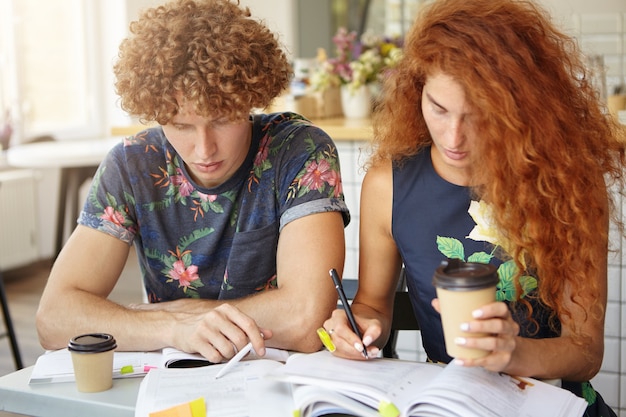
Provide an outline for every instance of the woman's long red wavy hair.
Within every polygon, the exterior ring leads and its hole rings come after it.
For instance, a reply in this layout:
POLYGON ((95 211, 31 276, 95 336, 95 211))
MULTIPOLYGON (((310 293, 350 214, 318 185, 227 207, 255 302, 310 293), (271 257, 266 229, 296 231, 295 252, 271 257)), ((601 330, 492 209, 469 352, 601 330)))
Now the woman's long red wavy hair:
MULTIPOLYGON (((529 1, 493 0, 437 0, 419 15, 406 39, 403 60, 384 85, 382 98, 374 115, 375 140, 369 165, 391 160, 398 162, 433 143, 420 109, 422 91, 427 75, 441 71, 453 77, 464 89, 467 101, 476 115, 477 151, 481 156, 472 183, 482 185, 473 191, 493 206, 496 223, 514 249, 511 254, 521 270, 529 269, 537 274, 541 302, 553 309, 554 317, 571 317, 571 312, 563 303, 563 293, 580 306, 581 295, 596 296, 601 290, 591 276, 602 273, 606 259, 597 259, 598 241, 608 242, 607 220, 614 206, 606 187, 622 187, 623 181, 625 131, 607 112, 592 84, 576 43, 557 28, 541 8, 529 1)), ((601 307, 592 314, 605 314, 601 307)))

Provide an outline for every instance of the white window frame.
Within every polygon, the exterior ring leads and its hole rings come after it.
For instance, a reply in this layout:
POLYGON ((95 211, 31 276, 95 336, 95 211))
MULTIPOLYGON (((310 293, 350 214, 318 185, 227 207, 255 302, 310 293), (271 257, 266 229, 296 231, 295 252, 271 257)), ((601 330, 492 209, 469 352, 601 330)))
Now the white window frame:
MULTIPOLYGON (((84 71, 82 77, 84 84, 79 91, 85 95, 79 98, 85 110, 83 117, 70 124, 48 126, 34 122, 28 123, 24 120, 28 115, 28 104, 23 87, 27 81, 24 77, 28 73, 33 73, 20 67, 25 61, 18 48, 17 36, 21 25, 27 24, 15 16, 16 4, 22 0, 2 0, 0 6, 0 121, 4 116, 3 108, 7 107, 11 108, 14 133, 11 143, 16 144, 42 134, 50 134, 59 140, 68 139, 83 139, 101 136, 104 130, 103 104, 104 88, 101 81, 103 77, 102 58, 99 53, 100 26, 97 14, 100 1, 80 0, 76 1, 76 6, 82 8, 77 20, 71 23, 78 28, 81 53, 76 63, 67 63, 61 59, 56 63, 50 61, 49 65, 81 65, 84 71)), ((57 1, 67 4, 67 0, 46 0, 46 2, 57 1)), ((34 36, 45 36, 45 34, 38 34, 33 30, 34 36)), ((49 19, 59 19, 59 16, 50 16, 49 19)), ((59 106, 64 104, 60 99, 59 106)), ((37 42, 31 42, 35 47, 37 42)))

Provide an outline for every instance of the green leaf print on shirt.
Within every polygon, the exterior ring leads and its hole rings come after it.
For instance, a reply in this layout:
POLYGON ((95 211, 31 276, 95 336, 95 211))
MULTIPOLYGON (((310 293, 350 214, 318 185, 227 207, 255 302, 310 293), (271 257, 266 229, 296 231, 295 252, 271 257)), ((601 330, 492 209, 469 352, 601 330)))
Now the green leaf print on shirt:
POLYGON ((437 245, 440 252, 445 256, 450 259, 458 259, 465 260, 464 248, 462 244, 458 239, 446 237, 437 236, 437 245))
MULTIPOLYGON (((471 254, 466 262, 490 263, 499 247, 506 253, 510 246, 498 232, 497 226, 492 213, 492 207, 484 201, 477 201, 471 200, 468 212, 476 224, 467 237, 472 240, 489 243, 493 248, 490 254, 482 251, 471 254)), ((537 288, 537 281, 533 276, 522 275, 519 279, 522 293, 518 298, 514 277, 520 272, 513 259, 503 260, 497 271, 499 279, 496 291, 496 301, 514 301, 519 298, 523 298, 530 292, 537 288)), ((465 261, 465 252, 462 242, 455 238, 437 236, 437 244, 439 251, 447 257, 453 259, 459 259, 465 261)))
POLYGON ((592 386, 590 382, 583 382, 582 385, 582 395, 589 405, 593 405, 596 402, 597 398, 597 393, 593 387, 592 386))
MULTIPOLYGON (((497 289, 496 299, 499 301, 513 301, 517 299, 515 285, 513 278, 518 271, 518 269, 513 260, 508 260, 500 265, 498 272, 500 278, 500 282, 497 289)), ((535 277, 523 275, 520 278, 520 284, 522 288, 522 294, 520 298, 524 298, 529 292, 537 288, 537 283, 535 277)))
MULTIPOLYGON (((513 278, 517 274, 518 269, 513 260, 508 260, 500 265, 497 272, 499 277, 499 281, 496 291, 496 301, 513 301, 517 299, 517 294, 513 278)), ((458 259, 465 261, 465 252, 463 244, 456 238, 437 236, 437 245, 440 252, 449 259, 458 259)), ((525 275, 520 277, 520 284, 522 288, 522 294, 520 298, 524 298, 529 292, 537 288, 537 283, 534 277, 525 275)), ((467 258, 467 262, 489 263, 494 255, 484 252, 477 252, 472 254, 467 258)))
POLYGON ((473 254, 468 257, 468 262, 487 263, 489 263, 493 257, 493 255, 480 251, 482 252, 477 252, 473 254))

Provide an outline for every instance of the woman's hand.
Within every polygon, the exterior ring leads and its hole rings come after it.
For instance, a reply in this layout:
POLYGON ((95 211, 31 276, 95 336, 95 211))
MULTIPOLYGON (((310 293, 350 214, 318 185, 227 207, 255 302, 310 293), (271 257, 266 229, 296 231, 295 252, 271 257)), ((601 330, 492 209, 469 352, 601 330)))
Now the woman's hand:
POLYGON ((363 354, 363 347, 365 346, 368 354, 368 358, 377 357, 379 353, 380 349, 372 344, 381 334, 381 325, 378 320, 362 318, 355 313, 355 320, 363 335, 363 341, 355 334, 350 325, 345 312, 343 309, 335 309, 330 318, 325 321, 323 326, 331 337, 333 343, 337 349, 332 353, 337 356, 352 359, 366 359, 363 354))
MULTIPOLYGON (((498 372, 504 371, 512 361, 517 344, 519 329, 519 325, 514 321, 506 304, 502 302, 493 302, 473 311, 473 320, 462 324, 462 331, 469 333, 479 333, 488 334, 488 336, 457 338, 456 343, 461 346, 469 348, 480 349, 490 352, 487 356, 480 358, 455 358, 455 362, 464 366, 481 366, 491 371, 498 372)), ((435 298, 431 304, 440 313, 439 300, 435 298)))

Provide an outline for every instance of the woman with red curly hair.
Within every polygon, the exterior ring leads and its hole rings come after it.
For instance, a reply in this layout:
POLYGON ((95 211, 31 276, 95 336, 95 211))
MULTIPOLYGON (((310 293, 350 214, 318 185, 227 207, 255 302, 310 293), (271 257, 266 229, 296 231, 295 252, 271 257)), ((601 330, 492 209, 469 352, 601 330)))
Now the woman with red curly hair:
POLYGON ((292 69, 274 34, 251 16, 249 10, 227 0, 178 0, 145 11, 130 27, 131 35, 122 42, 114 69, 122 109, 144 121, 155 121, 160 125, 126 138, 110 152, 97 171, 76 228, 54 265, 39 307, 37 322, 41 344, 47 349, 63 348, 72 336, 93 331, 112 333, 120 350, 152 350, 170 346, 188 352, 198 352, 213 362, 227 360, 250 341, 260 356, 267 346, 299 351, 316 351, 322 346, 315 332, 336 306, 337 297, 327 269, 344 267, 344 226, 350 217, 344 201, 336 146, 329 136, 301 116, 291 113, 258 114, 253 110, 266 108, 289 85, 292 69), (125 308, 106 299, 119 277, 134 243, 149 303, 125 308))
POLYGON ((336 310, 324 326, 332 332, 338 355, 360 359, 363 344, 371 355, 376 355, 389 336, 393 301, 400 269, 404 265, 413 308, 421 328, 423 346, 431 361, 449 363, 432 278, 435 270, 445 258, 490 262, 500 267, 496 301, 473 312, 475 319, 462 326, 469 333, 486 333, 490 336, 459 338, 457 344, 489 351, 483 359, 455 358, 455 363, 523 376, 560 380, 560 385, 589 401, 588 415, 608 415, 608 408, 587 382, 598 372, 602 363, 607 282, 608 225, 615 208, 607 187, 624 186, 624 130, 607 113, 593 88, 576 43, 556 28, 546 13, 531 1, 499 0, 437 0, 420 14, 406 38, 403 60, 384 85, 384 94, 374 116, 375 142, 361 194, 359 288, 352 307, 363 336, 362 341, 349 329, 344 312, 336 310), (482 236, 471 231, 484 224, 493 226, 482 236))

